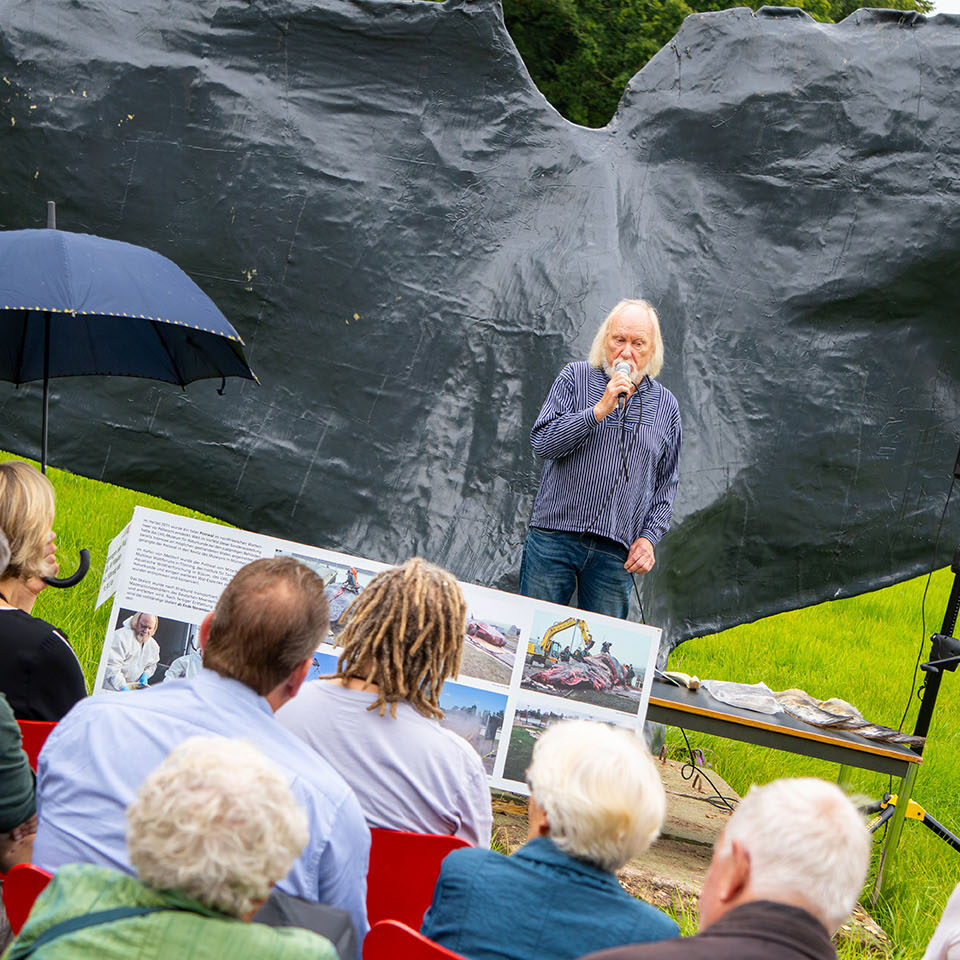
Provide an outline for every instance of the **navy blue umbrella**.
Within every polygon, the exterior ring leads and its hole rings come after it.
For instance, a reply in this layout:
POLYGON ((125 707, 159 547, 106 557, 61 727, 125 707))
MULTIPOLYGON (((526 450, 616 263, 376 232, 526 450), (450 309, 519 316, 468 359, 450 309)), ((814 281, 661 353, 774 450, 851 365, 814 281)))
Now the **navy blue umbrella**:
POLYGON ((142 377, 183 385, 199 379, 235 376, 256 380, 244 357, 242 339, 207 295, 174 263, 152 250, 118 241, 52 229, 0 231, 0 378, 17 384, 43 379, 44 387, 41 466, 46 467, 49 378, 79 375, 109 375, 142 377))

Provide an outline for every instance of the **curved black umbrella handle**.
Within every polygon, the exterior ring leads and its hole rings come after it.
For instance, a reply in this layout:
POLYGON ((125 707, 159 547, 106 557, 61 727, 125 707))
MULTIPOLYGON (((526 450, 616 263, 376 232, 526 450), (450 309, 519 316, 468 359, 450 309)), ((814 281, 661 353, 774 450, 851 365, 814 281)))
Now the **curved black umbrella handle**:
POLYGON ((60 588, 67 588, 72 587, 79 583, 86 575, 90 566, 90 554, 88 549, 85 548, 80 550, 79 566, 75 573, 68 577, 63 578, 49 577, 43 577, 44 582, 50 586, 60 588))

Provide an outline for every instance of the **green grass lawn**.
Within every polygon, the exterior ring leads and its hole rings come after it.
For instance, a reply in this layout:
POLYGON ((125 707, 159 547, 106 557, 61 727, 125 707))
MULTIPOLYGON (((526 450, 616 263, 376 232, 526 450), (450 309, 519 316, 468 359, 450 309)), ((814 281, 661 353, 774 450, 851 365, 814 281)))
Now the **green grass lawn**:
MULTIPOLYGON (((918 650, 929 653, 928 635, 939 629, 952 578, 946 570, 934 574, 927 600, 926 631, 921 630, 920 609, 925 577, 859 597, 816 605, 687 642, 672 654, 669 667, 708 678, 767 683, 774 690, 796 686, 821 699, 836 695, 856 705, 868 719, 896 728, 906 703, 918 650)), ((109 614, 109 603, 93 611, 108 543, 130 518, 136 504, 209 520, 214 519, 151 496, 50 470, 58 498, 56 526, 62 573, 73 572, 81 546, 91 550, 92 568, 84 583, 70 590, 45 589, 33 612, 65 629, 79 655, 89 683, 94 678, 109 614)), ((907 821, 889 898, 876 909, 875 916, 894 941, 896 959, 920 957, 952 887, 960 880, 960 856, 917 822, 907 821)), ((960 730, 960 674, 945 675, 913 798, 954 832, 960 832, 960 730)), ((784 776, 815 775, 834 780, 837 767, 820 761, 694 734, 690 742, 703 748, 709 761, 738 792, 744 793, 751 785, 784 776)), ((887 790, 887 777, 858 771, 853 773, 855 790, 874 799, 887 790)), ((919 701, 913 698, 905 729, 911 730, 919 701)), ((674 747, 683 742, 673 730, 667 740, 674 747)), ((685 933, 695 921, 684 917, 685 933)), ((845 946, 843 957, 859 955, 845 946)))
MULTIPOLYGON (((934 573, 926 602, 926 631, 921 630, 921 603, 926 577, 846 600, 830 602, 776 616, 682 644, 670 657, 669 667, 706 678, 754 682, 762 681, 775 690, 798 686, 821 700, 835 695, 852 703, 870 720, 897 728, 906 705, 917 655, 922 646, 924 660, 929 656, 929 634, 939 630, 953 576, 947 570, 934 573)), ((895 957, 920 957, 951 891, 960 878, 960 856, 916 821, 907 820, 888 897, 873 913, 896 945, 895 957)), ((958 717, 960 702, 960 674, 946 674, 942 684, 913 798, 955 833, 960 831, 960 771, 958 717)), ((786 776, 836 777, 837 767, 825 762, 694 734, 690 743, 702 747, 717 771, 742 795, 751 785, 786 776)), ((854 790, 875 799, 888 789, 888 777, 863 771, 853 771, 854 790)), ((913 697, 904 730, 911 732, 920 700, 913 697)), ((679 732, 669 731, 668 746, 683 745, 679 732)))
MULTIPOLYGON (((73 573, 78 564, 80 549, 86 547, 91 553, 91 570, 77 587, 62 590, 47 588, 41 594, 33 610, 33 614, 53 623, 67 634, 81 662, 89 687, 95 678, 111 605, 107 600, 99 610, 94 610, 107 549, 111 540, 131 518, 134 506, 139 505, 220 523, 215 518, 176 505, 150 495, 104 483, 99 483, 48 467, 48 475, 56 490, 57 506, 55 522, 61 577, 73 573)), ((11 454, 0 451, 0 460, 20 459, 11 454)))
POLYGON ((509 747, 504 766, 503 774, 504 778, 523 782, 526 772, 531 762, 535 738, 530 731, 515 724, 511 730, 509 747))

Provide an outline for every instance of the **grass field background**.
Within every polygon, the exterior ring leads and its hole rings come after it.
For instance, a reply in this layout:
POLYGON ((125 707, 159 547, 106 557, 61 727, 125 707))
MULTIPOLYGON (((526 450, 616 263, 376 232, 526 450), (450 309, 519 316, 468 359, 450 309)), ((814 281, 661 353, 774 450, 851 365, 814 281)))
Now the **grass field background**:
MULTIPOLYGON (((669 667, 708 678, 767 683, 774 691, 796 686, 821 699, 836 696, 855 704, 868 719, 896 728, 906 705, 918 652, 929 654, 929 635, 939 629, 953 576, 947 570, 934 573, 926 602, 926 629, 921 627, 921 602, 926 578, 920 578, 860 597, 826 603, 773 617, 685 643, 672 654, 669 667)), ((214 521, 210 517, 148 495, 50 470, 58 499, 56 526, 62 575, 74 571, 81 546, 91 550, 92 570, 81 586, 67 590, 45 589, 33 612, 66 630, 91 683, 95 675, 110 608, 109 602, 93 612, 108 543, 130 519, 135 504, 214 521)), ((895 943, 893 959, 921 957, 948 895, 960 879, 960 856, 916 821, 906 821, 891 892, 873 913, 895 943)), ((954 832, 960 832, 960 674, 945 675, 913 798, 954 832)), ((813 775, 835 780, 838 768, 828 763, 691 733, 691 744, 702 748, 713 767, 742 795, 751 785, 784 776, 813 775)), ((853 787, 864 796, 877 799, 888 787, 887 777, 854 770, 853 787)), ((919 700, 913 697, 904 730, 912 731, 919 700)), ((696 919, 680 910, 683 932, 693 932, 696 919)), ((670 730, 667 743, 676 751, 683 744, 679 732, 670 730)), ((847 959, 861 954, 847 945, 840 954, 847 959)))
MULTIPOLYGON (((933 575, 926 601, 926 630, 921 627, 921 604, 926 576, 854 598, 826 603, 779 615, 684 643, 671 655, 669 667, 705 678, 736 680, 745 683, 764 682, 775 691, 795 686, 820 699, 836 696, 855 704, 869 720, 897 728, 906 705, 918 652, 929 658, 929 634, 939 631, 953 577, 946 569, 933 575)), ((888 896, 873 912, 896 946, 894 958, 921 957, 948 896, 960 879, 960 856, 919 823, 907 820, 888 896)), ((960 833, 960 730, 960 674, 945 674, 913 797, 946 827, 960 833)), ((691 733, 691 745, 701 747, 714 767, 741 795, 752 785, 781 777, 816 776, 835 780, 838 768, 830 763, 691 733)), ((888 777, 866 771, 851 771, 854 790, 874 800, 888 789, 888 777)), ((913 697, 903 729, 911 733, 920 699, 913 697)), ((679 732, 670 729, 667 744, 678 750, 683 743, 679 732)), ((874 860, 876 866, 880 837, 877 833, 874 860)))
MULTIPOLYGON (((73 573, 79 562, 79 551, 86 546, 91 555, 91 570, 77 587, 60 590, 47 587, 39 597, 32 613, 51 622, 67 634, 81 662, 89 687, 95 678, 111 605, 107 600, 99 610, 94 610, 109 543, 131 518, 134 506, 138 505, 220 523, 217 519, 146 494, 76 476, 48 467, 48 475, 56 490, 57 504, 55 523, 61 577, 73 573)), ((0 460, 20 459, 0 450, 0 460)))
POLYGON ((504 778, 523 782, 532 758, 533 749, 536 741, 532 733, 529 730, 515 724, 511 729, 510 738, 510 743, 505 761, 503 773, 504 778))

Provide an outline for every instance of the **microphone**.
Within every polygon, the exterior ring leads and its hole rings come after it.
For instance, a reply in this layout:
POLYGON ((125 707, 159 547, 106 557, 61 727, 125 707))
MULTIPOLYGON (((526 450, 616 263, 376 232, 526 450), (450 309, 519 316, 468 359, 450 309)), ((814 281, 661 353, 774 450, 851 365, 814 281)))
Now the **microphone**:
MULTIPOLYGON (((615 372, 629 375, 631 370, 631 365, 627 362, 622 360, 615 365, 615 372)), ((618 396, 618 406, 621 411, 623 410, 627 394, 625 392, 621 392, 618 396)))

